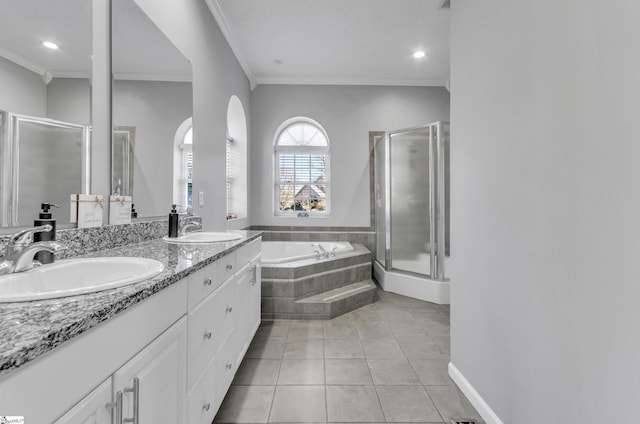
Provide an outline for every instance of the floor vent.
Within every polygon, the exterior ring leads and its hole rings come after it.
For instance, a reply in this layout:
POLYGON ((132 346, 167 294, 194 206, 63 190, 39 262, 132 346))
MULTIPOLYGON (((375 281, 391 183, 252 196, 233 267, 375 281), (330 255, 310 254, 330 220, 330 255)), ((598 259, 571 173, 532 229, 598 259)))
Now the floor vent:
POLYGON ((477 423, 476 420, 472 419, 452 419, 450 423, 451 424, 475 424, 477 423))

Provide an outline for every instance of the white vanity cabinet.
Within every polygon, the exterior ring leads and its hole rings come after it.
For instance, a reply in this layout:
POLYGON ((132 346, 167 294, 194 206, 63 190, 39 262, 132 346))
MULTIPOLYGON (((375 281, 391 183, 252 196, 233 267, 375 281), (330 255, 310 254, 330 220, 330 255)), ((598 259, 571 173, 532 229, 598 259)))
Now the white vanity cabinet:
POLYGON ((261 243, 257 240, 191 275, 189 279, 188 347, 188 379, 187 422, 191 424, 211 423, 228 389, 260 322, 260 287, 259 266, 261 243), (252 311, 251 307, 257 307, 257 311, 252 311))
POLYGON ((184 422, 186 394, 186 376, 185 372, 186 348, 186 318, 183 317, 130 360, 110 377, 55 422, 55 424, 117 424, 125 422, 145 423, 166 422, 184 422), (125 421, 134 419, 137 413, 137 421, 125 421))
POLYGON ((25 422, 65 424, 118 424, 132 421, 137 412, 139 424, 167 422, 176 423, 211 423, 228 389, 260 322, 260 261, 261 239, 260 238, 233 251, 121 313, 37 359, 0 380, 0 409, 25 418, 25 422), (121 397, 122 422, 116 406, 121 397))
MULTIPOLYGON (((146 423, 160 423, 164 422, 175 423, 185 422, 186 384, 186 352, 187 326, 186 319, 184 317, 175 324, 123 366, 113 376, 113 390, 117 400, 118 392, 122 392, 122 404, 123 422, 146 423), (138 421, 126 421, 133 419, 137 413, 138 421)), ((119 417, 114 421, 119 424, 119 417)))
POLYGON ((112 401, 112 379, 110 378, 101 384, 82 400, 55 422, 55 424, 112 424, 111 418, 112 414, 111 409, 104 406, 112 401))

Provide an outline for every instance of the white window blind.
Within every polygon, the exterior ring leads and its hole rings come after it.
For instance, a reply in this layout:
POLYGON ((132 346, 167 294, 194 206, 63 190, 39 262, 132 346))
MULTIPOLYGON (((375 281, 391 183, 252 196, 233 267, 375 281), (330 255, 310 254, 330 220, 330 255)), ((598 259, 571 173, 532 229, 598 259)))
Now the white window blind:
POLYGON ((318 124, 304 117, 285 126, 276 139, 275 152, 276 174, 275 172, 276 215, 282 215, 295 214, 299 212, 308 212, 314 214, 326 214, 329 210, 329 180, 328 175, 329 165, 329 143, 325 132, 318 124))
POLYGON ((238 192, 236 173, 238 168, 238 154, 235 140, 227 135, 226 142, 226 189, 227 219, 232 219, 237 218, 240 212, 239 209, 237 192, 238 192))
POLYGON ((192 194, 193 172, 192 133, 192 127, 187 130, 181 146, 182 152, 182 161, 183 177, 182 188, 183 192, 182 196, 184 205, 188 211, 192 211, 192 194))

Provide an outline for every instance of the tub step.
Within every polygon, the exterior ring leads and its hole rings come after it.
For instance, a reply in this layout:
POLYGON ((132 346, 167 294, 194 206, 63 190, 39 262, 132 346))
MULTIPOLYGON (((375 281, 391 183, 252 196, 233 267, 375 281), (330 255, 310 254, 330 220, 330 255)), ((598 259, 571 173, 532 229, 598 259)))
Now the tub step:
POLYGON ((311 296, 295 301, 297 310, 302 309, 306 319, 330 319, 371 303, 375 302, 377 293, 377 285, 370 279, 351 284, 311 296))

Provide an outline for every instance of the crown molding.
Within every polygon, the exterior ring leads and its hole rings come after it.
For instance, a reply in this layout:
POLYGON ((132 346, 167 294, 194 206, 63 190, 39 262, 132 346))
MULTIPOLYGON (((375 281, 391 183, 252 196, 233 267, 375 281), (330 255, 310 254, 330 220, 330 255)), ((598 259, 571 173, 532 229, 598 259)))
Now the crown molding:
POLYGON ((0 47, 0 56, 41 76, 44 76, 47 71, 47 69, 21 56, 10 50, 0 47))
POLYGON ((242 53, 234 35, 230 28, 230 27, 220 5, 219 0, 204 0, 225 38, 235 56, 248 79, 250 83, 251 90, 253 90, 257 84, 256 78, 251 70, 246 58, 242 53))
POLYGON ((49 71, 51 78, 72 78, 87 79, 91 79, 91 71, 49 71))
POLYGON ((192 82, 192 78, 191 75, 159 74, 131 73, 121 72, 113 72, 113 80, 121 80, 144 81, 171 82, 192 82))
POLYGON ((448 80, 412 80, 378 79, 374 78, 370 79, 360 79, 306 78, 287 78, 271 77, 269 78, 257 78, 257 84, 274 85, 343 85, 366 86, 416 86, 439 87, 446 87, 448 80))

